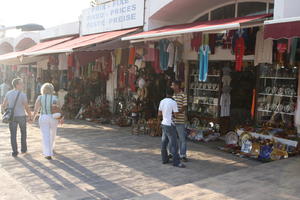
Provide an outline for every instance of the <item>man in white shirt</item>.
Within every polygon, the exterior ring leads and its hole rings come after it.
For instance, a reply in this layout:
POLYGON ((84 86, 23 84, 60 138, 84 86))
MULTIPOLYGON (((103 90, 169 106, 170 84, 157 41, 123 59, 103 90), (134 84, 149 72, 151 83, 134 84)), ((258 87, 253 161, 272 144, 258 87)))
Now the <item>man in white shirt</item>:
POLYGON ((10 90, 9 81, 6 79, 0 86, 0 104, 2 104, 4 100, 4 96, 5 97, 7 92, 10 90))
POLYGON ((176 101, 172 99, 173 94, 173 90, 170 88, 167 89, 167 97, 160 101, 158 116, 160 117, 164 117, 161 123, 163 135, 162 136, 162 143, 161 150, 162 160, 163 164, 167 164, 169 162, 169 158, 167 150, 168 143, 169 144, 170 142, 171 152, 173 156, 173 165, 176 167, 183 168, 186 166, 181 163, 180 162, 178 151, 177 136, 175 124, 173 120, 173 113, 175 116, 178 112, 178 109, 176 101))

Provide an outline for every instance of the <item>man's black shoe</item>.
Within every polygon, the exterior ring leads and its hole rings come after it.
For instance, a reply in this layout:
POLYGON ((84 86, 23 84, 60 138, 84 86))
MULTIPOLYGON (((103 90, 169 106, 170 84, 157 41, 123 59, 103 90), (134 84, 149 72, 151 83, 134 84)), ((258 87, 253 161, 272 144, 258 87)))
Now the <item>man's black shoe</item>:
POLYGON ((188 159, 186 157, 182 157, 181 160, 184 162, 188 162, 188 159))
POLYGON ((170 161, 166 161, 162 162, 162 164, 168 164, 169 162, 170 161))
POLYGON ((174 157, 172 156, 174 155, 170 154, 168 155, 169 159, 172 159, 174 157))
POLYGON ((18 153, 12 153, 13 158, 14 157, 17 157, 18 155, 18 153))
POLYGON ((176 166, 175 167, 181 168, 185 168, 187 167, 183 164, 181 163, 176 166))

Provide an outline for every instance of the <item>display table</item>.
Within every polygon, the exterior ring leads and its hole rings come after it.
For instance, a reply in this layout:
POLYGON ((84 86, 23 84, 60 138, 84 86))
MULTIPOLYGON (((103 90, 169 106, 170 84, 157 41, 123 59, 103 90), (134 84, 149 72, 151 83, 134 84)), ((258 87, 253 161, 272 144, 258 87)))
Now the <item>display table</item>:
POLYGON ((270 140, 274 139, 276 141, 289 146, 297 147, 298 143, 298 141, 291 140, 277 137, 270 135, 265 135, 254 132, 250 132, 242 130, 243 129, 239 129, 236 131, 239 137, 243 132, 247 132, 251 134, 253 136, 251 137, 259 138, 270 139, 270 140))

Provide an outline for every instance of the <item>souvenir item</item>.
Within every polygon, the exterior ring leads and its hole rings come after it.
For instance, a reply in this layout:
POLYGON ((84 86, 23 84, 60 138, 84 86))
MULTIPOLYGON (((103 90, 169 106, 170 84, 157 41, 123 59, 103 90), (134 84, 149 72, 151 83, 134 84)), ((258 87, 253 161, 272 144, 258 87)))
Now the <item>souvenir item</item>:
POLYGON ((285 94, 286 95, 290 95, 290 89, 288 88, 286 88, 284 92, 285 94))
POLYGON ((278 95, 283 95, 284 93, 284 89, 283 88, 279 88, 278 93, 278 95))
POLYGON ((265 90, 266 93, 269 94, 271 93, 271 87, 267 87, 265 90))
POLYGON ((275 87, 273 87, 272 90, 272 94, 276 94, 278 89, 275 87))
POLYGON ((208 83, 208 87, 207 85, 208 89, 212 89, 212 84, 210 83, 208 83))
POLYGON ((272 147, 268 145, 263 145, 265 146, 261 146, 260 151, 260 155, 259 153, 258 159, 263 160, 269 160, 271 157, 272 147))
POLYGON ((279 104, 277 107, 276 111, 278 112, 282 112, 284 107, 282 104, 279 104))
POLYGON ((284 108, 284 111, 287 113, 291 112, 291 106, 290 105, 286 105, 284 108))
POLYGON ((253 143, 252 144, 251 154, 257 158, 259 156, 260 150, 260 144, 255 142, 253 143))
POLYGON ((272 104, 271 109, 271 111, 276 111, 277 105, 276 104, 272 104))
POLYGON ((243 142, 243 141, 250 140, 251 140, 252 137, 250 133, 246 132, 244 132, 240 135, 239 140, 239 146, 242 146, 243 142))
POLYGON ((198 127, 200 124, 200 122, 198 118, 193 118, 191 121, 191 126, 194 127, 198 127))
POLYGON ((276 148, 274 148, 271 154, 270 158, 273 160, 280 160, 282 158, 288 158, 288 154, 287 151, 276 148))
POLYGON ((242 141, 241 152, 246 153, 247 153, 247 154, 251 152, 252 148, 252 142, 249 140, 244 140, 242 141))

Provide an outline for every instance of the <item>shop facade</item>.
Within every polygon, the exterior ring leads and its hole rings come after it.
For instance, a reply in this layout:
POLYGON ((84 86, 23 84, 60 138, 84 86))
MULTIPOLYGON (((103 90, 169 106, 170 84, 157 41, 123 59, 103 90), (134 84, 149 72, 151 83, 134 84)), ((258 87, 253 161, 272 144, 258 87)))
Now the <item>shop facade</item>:
MULTIPOLYGON (((297 152, 297 131, 295 127, 295 115, 298 92, 298 62, 299 46, 297 40, 292 37, 275 38, 266 37, 264 21, 273 19, 274 1, 241 1, 227 2, 203 11, 201 15, 190 19, 180 25, 171 25, 172 21, 164 21, 168 26, 161 25, 163 20, 171 19, 172 13, 168 8, 176 9, 176 1, 170 1, 148 19, 148 25, 158 26, 159 28, 126 37, 122 40, 129 40, 133 44, 146 44, 153 43, 160 52, 160 67, 164 75, 168 70, 175 71, 175 79, 180 80, 176 75, 179 63, 183 63, 185 73, 183 83, 189 102, 187 115, 190 134, 190 139, 208 141, 222 135, 226 135, 226 141, 229 147, 221 149, 254 157, 264 160, 271 159, 275 160, 297 152), (183 48, 182 57, 178 59, 177 47, 173 50, 173 46, 179 45, 183 48), (173 52, 176 56, 173 65, 169 65, 173 52), (164 64, 161 59, 166 53, 167 60, 164 64), (157 20, 159 16, 163 16, 161 20, 157 20)), ((201 2, 209 7, 209 3, 201 2)))
POLYGON ((271 159, 275 160, 295 154, 298 150, 297 133, 297 99, 299 92, 298 82, 299 54, 298 30, 292 30, 293 34, 274 37, 267 35, 268 21, 284 16, 286 11, 280 9, 281 2, 269 0, 207 1, 182 0, 146 1, 132 1, 111 1, 83 11, 81 18, 79 35, 65 34, 55 38, 48 38, 33 48, 12 55, 5 60, 16 59, 37 64, 36 76, 54 83, 64 110, 70 118, 76 118, 105 123, 117 124, 121 126, 133 126, 133 133, 143 132, 154 136, 161 134, 157 117, 157 111, 160 100, 164 98, 166 88, 170 86, 173 80, 181 81, 182 88, 188 97, 187 123, 190 140, 209 141, 224 136, 227 145, 223 150, 267 160, 271 159))

